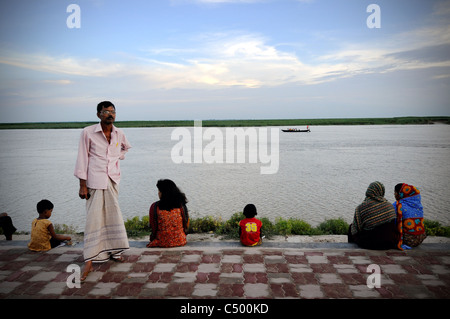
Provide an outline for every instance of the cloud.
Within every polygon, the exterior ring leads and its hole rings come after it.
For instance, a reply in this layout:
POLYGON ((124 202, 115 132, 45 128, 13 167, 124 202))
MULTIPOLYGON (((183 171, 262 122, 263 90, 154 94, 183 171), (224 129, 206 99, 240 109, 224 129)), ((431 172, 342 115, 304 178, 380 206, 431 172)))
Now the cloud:
POLYGON ((374 44, 369 42, 357 44, 351 44, 344 47, 329 54, 324 55, 317 58, 320 66, 330 70, 333 69, 337 72, 336 77, 341 76, 346 77, 358 74, 377 73, 384 73, 402 70, 414 70, 430 68, 450 67, 450 26, 443 26, 425 27, 402 33, 393 35, 383 41, 374 44))
MULTIPOLYGON (((180 49, 167 47, 159 48, 149 48, 139 53, 125 53, 116 61, 70 57, 60 57, 30 54, 5 53, 0 51, 0 63, 48 73, 95 78, 126 78, 134 82, 136 87, 167 89, 213 89, 231 87, 255 88, 260 87, 273 87, 287 84, 312 85, 365 74, 395 72, 393 71, 446 67, 450 67, 450 26, 442 26, 426 27, 391 36, 377 43, 356 43, 343 45, 332 52, 307 61, 302 58, 302 53, 296 46, 270 44, 270 40, 258 34, 239 32, 208 33, 199 35, 194 39, 190 39, 189 47, 194 49, 180 49)), ((57 84, 71 84, 63 81, 57 84)))
POLYGON ((450 78, 450 74, 443 74, 441 75, 437 75, 432 78, 434 79, 438 79, 436 80, 450 78))
POLYGON ((0 63, 12 66, 44 72, 50 73, 61 74, 97 77, 103 77, 122 72, 125 66, 117 63, 110 63, 96 59, 81 59, 73 57, 57 57, 45 55, 10 53, 0 54, 0 63))
POLYGON ((45 80, 44 82, 46 83, 60 85, 68 85, 73 83, 72 81, 68 80, 45 80))
POLYGON ((445 19, 448 19, 446 18, 450 17, 450 3, 447 1, 442 1, 440 2, 436 2, 433 6, 433 15, 436 17, 441 17, 445 19))

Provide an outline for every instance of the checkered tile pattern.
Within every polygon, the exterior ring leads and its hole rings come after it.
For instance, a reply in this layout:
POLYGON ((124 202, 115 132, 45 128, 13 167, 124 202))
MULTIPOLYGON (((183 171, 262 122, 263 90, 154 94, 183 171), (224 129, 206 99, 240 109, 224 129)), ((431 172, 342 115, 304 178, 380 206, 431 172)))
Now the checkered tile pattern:
POLYGON ((297 298, 316 299, 341 298, 450 298, 450 252, 417 250, 407 251, 374 251, 358 249, 271 249, 262 247, 254 248, 203 248, 149 249, 133 248, 124 255, 125 263, 119 263, 111 261, 103 264, 94 264, 94 269, 80 288, 69 288, 66 281, 73 272, 66 271, 69 265, 79 265, 83 270, 82 249, 74 247, 61 247, 45 253, 30 252, 26 248, 0 246, 0 298, 200 298, 297 298), (367 267, 376 263, 381 271, 379 288, 369 288, 367 284, 368 278, 373 273, 367 267))

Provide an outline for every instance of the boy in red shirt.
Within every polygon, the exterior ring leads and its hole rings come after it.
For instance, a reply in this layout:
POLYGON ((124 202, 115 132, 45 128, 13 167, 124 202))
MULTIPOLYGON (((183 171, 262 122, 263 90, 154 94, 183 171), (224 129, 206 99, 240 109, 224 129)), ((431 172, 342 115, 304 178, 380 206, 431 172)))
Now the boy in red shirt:
POLYGON ((240 221, 239 226, 239 230, 240 240, 242 245, 249 246, 254 246, 262 244, 261 233, 262 222, 255 218, 257 211, 255 205, 249 204, 245 206, 243 213, 246 218, 240 221))

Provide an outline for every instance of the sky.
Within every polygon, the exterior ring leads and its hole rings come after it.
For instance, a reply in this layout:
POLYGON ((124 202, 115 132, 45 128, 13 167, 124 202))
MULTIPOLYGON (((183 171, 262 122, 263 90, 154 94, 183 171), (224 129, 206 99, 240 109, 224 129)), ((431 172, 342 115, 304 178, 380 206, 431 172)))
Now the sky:
POLYGON ((405 116, 450 116, 450 1, 405 0, 128 0, 0 0, 0 122, 47 122, 96 121, 96 104, 107 99, 116 105, 117 121, 136 120, 276 119, 386 117, 405 116), (370 4, 376 4, 378 9, 367 10, 370 4), (74 3, 80 10, 71 8, 74 3))

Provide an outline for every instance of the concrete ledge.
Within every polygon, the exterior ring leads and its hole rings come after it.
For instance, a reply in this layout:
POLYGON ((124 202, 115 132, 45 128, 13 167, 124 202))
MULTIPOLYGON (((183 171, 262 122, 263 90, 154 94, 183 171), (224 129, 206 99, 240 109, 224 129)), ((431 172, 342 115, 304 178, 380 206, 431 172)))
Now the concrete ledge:
MULTIPOLYGON (((269 242, 265 242, 260 246, 254 248, 275 248, 304 249, 360 249, 356 244, 341 242, 310 242, 306 243, 288 242, 277 242, 271 241, 269 242)), ((190 241, 185 246, 177 248, 187 249, 192 248, 215 248, 213 247, 222 248, 243 248, 252 249, 252 247, 247 247, 243 246, 237 241, 214 241, 210 242, 204 241, 190 241)), ((431 250, 450 251, 450 243, 423 243, 419 246, 412 249, 414 251, 427 251, 431 250)), ((5 241, 0 241, 0 247, 5 247, 9 246, 14 247, 27 247, 28 241, 21 240, 5 241)), ((147 246, 148 241, 135 240, 137 241, 129 240, 130 248, 136 248, 147 249, 146 244, 147 246)), ((79 242, 71 246, 65 246, 66 248, 83 249, 83 242, 79 242)))
MULTIPOLYGON (((356 244, 340 242, 300 243, 288 242, 266 242, 259 246, 253 248, 275 248, 306 249, 361 249, 356 244)), ((178 248, 198 248, 202 247, 233 248, 245 248, 250 249, 254 247, 245 247, 238 242, 222 241, 213 242, 197 241, 189 242, 184 246, 178 248)), ((419 250, 423 251, 432 250, 439 250, 450 251, 450 243, 423 243, 418 247, 411 249, 414 250, 419 250)), ((130 241, 130 247, 137 248, 146 248, 147 241, 130 241)))

